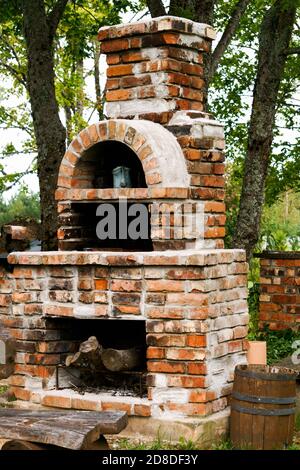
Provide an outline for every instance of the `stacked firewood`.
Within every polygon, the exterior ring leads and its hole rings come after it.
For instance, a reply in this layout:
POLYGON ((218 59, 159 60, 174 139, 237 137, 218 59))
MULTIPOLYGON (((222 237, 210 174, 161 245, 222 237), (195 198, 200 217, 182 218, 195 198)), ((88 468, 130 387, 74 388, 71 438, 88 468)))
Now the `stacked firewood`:
POLYGON ((127 371, 135 369, 139 367, 141 363, 141 351, 137 348, 124 349, 104 348, 99 342, 95 336, 91 336, 85 341, 81 343, 78 351, 74 354, 67 356, 65 363, 67 367, 76 367, 88 369, 92 372, 98 373, 104 370, 115 372, 127 371))

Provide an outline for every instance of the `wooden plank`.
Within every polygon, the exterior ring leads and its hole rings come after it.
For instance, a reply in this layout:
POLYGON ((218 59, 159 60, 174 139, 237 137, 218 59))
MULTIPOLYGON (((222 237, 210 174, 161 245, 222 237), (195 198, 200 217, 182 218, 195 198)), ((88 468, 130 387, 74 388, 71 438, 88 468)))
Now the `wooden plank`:
POLYGON ((110 412, 74 411, 61 410, 61 411, 51 410, 47 411, 8 409, 4 409, 0 411, 0 437, 6 439, 15 439, 54 445, 65 448, 76 450, 87 448, 92 443, 99 439, 102 434, 117 434, 126 427, 128 420, 127 413, 119 411, 110 412))

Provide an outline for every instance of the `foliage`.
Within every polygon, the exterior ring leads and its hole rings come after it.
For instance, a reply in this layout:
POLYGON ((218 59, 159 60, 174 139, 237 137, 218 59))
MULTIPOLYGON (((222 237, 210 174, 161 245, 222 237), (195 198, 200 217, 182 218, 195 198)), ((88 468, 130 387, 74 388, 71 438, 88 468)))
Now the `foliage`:
POLYGON ((261 338, 267 342, 267 349, 268 363, 272 364, 292 354, 295 351, 292 347, 293 342, 300 339, 300 333, 297 333, 291 330, 273 331, 266 329, 261 333, 261 338))
POLYGON ((212 445, 212 450, 222 450, 220 451, 229 450, 233 450, 233 446, 232 442, 228 439, 222 439, 222 440, 212 445))
POLYGON ((7 392, 9 387, 5 385, 1 385, 0 388, 0 396, 7 392))
POLYGON ((295 341, 300 339, 300 332, 296 332, 290 329, 276 331, 270 330, 267 325, 263 330, 259 331, 257 328, 256 333, 253 329, 251 337, 248 338, 251 340, 266 341, 267 345, 267 360, 268 364, 273 364, 290 355, 295 351, 292 346, 295 341))
POLYGON ((258 323, 259 311, 259 283, 254 283, 251 287, 251 282, 249 282, 250 285, 248 293, 248 302, 249 316, 248 339, 251 340, 256 340, 259 333, 258 323))
POLYGON ((299 413, 296 417, 295 428, 296 432, 300 432, 300 415, 299 413))
POLYGON ((28 190, 28 188, 23 186, 17 194, 11 198, 8 202, 0 201, 0 227, 6 223, 8 223, 18 219, 33 219, 39 222, 40 214, 39 195, 28 190))
MULTIPOLYGON (((253 0, 248 7, 240 22, 239 29, 234 39, 222 58, 221 62, 210 88, 210 96, 211 110, 225 125, 227 148, 227 156, 234 165, 235 176, 238 182, 243 174, 243 165, 248 137, 248 122, 250 117, 252 96, 257 64, 258 35, 263 16, 267 9, 273 4, 273 0, 253 0)), ((292 188, 299 190, 300 186, 300 142, 297 132, 300 127, 299 102, 297 95, 299 88, 299 76, 300 54, 290 54, 288 59, 281 85, 277 109, 277 115, 272 155, 266 190, 266 201, 270 206, 286 190, 292 188)), ((223 30, 230 16, 235 1, 219 0, 216 12, 216 30, 223 30)), ((299 29, 295 28, 292 47, 299 47, 299 29)))
MULTIPOLYGON (((96 98, 93 84, 91 89, 91 82, 94 71, 94 64, 97 32, 101 26, 115 24, 121 22, 121 15, 129 10, 134 14, 143 7, 139 0, 73 0, 68 3, 58 28, 54 43, 55 72, 56 80, 56 97, 60 111, 60 116, 66 124, 69 141, 73 135, 86 126, 99 104, 96 98)), ((11 188, 14 183, 18 183, 24 175, 35 171, 36 146, 26 81, 27 65, 26 49, 22 29, 21 0, 0 0, 0 74, 1 78, 0 97, 0 131, 5 132, 4 139, 5 143, 0 150, 0 191, 11 188), (27 167, 24 171, 6 174, 5 165, 9 157, 16 160, 14 167, 18 167, 17 159, 27 159, 28 163, 27 167)), ((48 14, 57 1, 51 0, 46 0, 45 5, 48 14)))
MULTIPOLYGON (((289 250, 296 251, 300 249, 300 193, 294 190, 290 190, 282 193, 274 200, 273 204, 265 204, 261 223, 260 238, 256 248, 256 252, 264 250, 280 250, 284 251, 289 250)), ((226 224, 226 231, 225 246, 229 248, 231 245, 238 213, 240 192, 242 177, 242 167, 239 161, 229 163, 227 168, 226 185, 226 213, 227 217, 226 224)))

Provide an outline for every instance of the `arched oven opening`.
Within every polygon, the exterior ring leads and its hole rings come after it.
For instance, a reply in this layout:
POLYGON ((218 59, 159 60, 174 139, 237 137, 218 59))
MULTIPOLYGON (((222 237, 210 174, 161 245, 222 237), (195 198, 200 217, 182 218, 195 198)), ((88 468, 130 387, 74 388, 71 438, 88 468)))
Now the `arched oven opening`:
MULTIPOLYGON (((136 210, 132 207, 137 201, 132 201, 128 192, 128 197, 119 198, 115 195, 111 197, 107 193, 104 200, 97 197, 90 200, 85 199, 72 201, 67 209, 60 214, 61 231, 63 238, 60 242, 60 249, 66 249, 90 251, 96 250, 117 251, 153 251, 151 239, 149 203, 144 201, 138 201, 141 210, 135 206, 136 210), (141 213, 142 228, 137 224, 138 233, 135 237, 130 236, 130 226, 141 213)), ((72 176, 71 189, 78 190, 95 189, 128 190, 135 188, 147 188, 144 171, 141 161, 133 150, 123 142, 108 140, 96 144, 83 152, 80 159, 76 165, 72 176)))
POLYGON ((85 151, 75 168, 73 183, 72 187, 83 188, 90 188, 99 189, 119 187, 143 188, 147 187, 143 168, 141 162, 135 152, 125 144, 119 141, 107 140, 96 144, 85 151), (117 171, 120 168, 126 168, 126 174, 127 178, 124 180, 117 175, 122 173, 117 171), (118 183, 122 185, 117 187, 118 183))

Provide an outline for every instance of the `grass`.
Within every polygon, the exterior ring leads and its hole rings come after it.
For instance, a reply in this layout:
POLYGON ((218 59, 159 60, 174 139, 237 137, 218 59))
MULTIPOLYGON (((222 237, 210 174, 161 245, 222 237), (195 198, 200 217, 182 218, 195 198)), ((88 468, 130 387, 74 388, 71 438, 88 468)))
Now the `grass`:
POLYGON ((300 415, 299 413, 296 417, 295 424, 295 430, 296 432, 300 432, 300 415))
POLYGON ((196 443, 189 439, 189 440, 185 439, 184 437, 180 437, 178 443, 173 443, 169 441, 163 440, 159 434, 155 440, 147 442, 149 443, 139 442, 133 442, 127 439, 124 439, 117 441, 116 449, 121 450, 196 450, 200 448, 196 443))
POLYGON ((0 396, 4 394, 6 391, 7 393, 7 391, 9 387, 5 385, 4 386, 0 386, 0 396))
MULTIPOLYGON (((201 446, 200 443, 183 437, 180 437, 177 443, 173 443, 164 439, 159 433, 153 441, 146 442, 138 442, 126 439, 117 440, 111 447, 118 450, 205 450, 212 450, 221 451, 234 450, 234 446, 228 437, 224 437, 212 444, 209 448, 201 446)), ((295 435, 293 443, 284 450, 300 450, 300 414, 296 416, 295 429, 295 435)), ((239 449, 240 450, 251 450, 251 448, 246 446, 239 449)))

